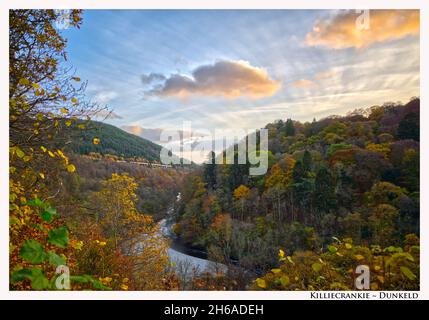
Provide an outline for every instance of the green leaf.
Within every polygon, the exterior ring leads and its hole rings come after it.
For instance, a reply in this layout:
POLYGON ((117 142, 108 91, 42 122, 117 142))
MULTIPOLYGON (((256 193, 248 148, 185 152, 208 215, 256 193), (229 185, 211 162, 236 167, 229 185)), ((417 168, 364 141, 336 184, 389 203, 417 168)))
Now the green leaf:
POLYGON ((86 283, 90 281, 88 278, 88 276, 70 276, 70 280, 73 281, 80 283, 86 283))
POLYGON ((59 227, 59 228, 49 231, 48 236, 48 241, 52 244, 57 246, 61 248, 65 248, 68 244, 69 240, 68 235, 68 231, 66 227, 59 227))
POLYGON ((328 248, 327 248, 330 253, 336 253, 337 252, 337 248, 335 246, 329 245, 328 248))
POLYGON ((417 277, 410 269, 404 266, 401 266, 400 269, 403 274, 409 279, 411 280, 415 280, 417 277))
POLYGON ((24 260, 33 264, 39 264, 45 261, 47 257, 47 255, 43 248, 43 247, 38 241, 34 240, 27 240, 22 247, 20 253, 20 255, 24 260))
POLYGON ((48 279, 45 276, 42 270, 38 268, 34 267, 29 269, 28 268, 22 269, 21 269, 13 273, 11 277, 11 282, 17 282, 22 281, 28 279, 31 281, 31 287, 35 290, 42 290, 48 288, 49 288, 50 284, 48 279))
POLYGON ((33 273, 31 283, 31 287, 36 290, 42 290, 48 288, 50 284, 48 279, 45 276, 42 270, 41 270, 37 268, 33 268, 33 273))
POLYGON ((54 217, 57 213, 56 209, 49 206, 48 205, 40 215, 44 221, 48 222, 48 223, 52 221, 54 217))
POLYGON ((66 264, 66 260, 62 257, 58 255, 54 252, 53 251, 49 251, 48 253, 49 259, 49 263, 56 267, 60 265, 64 265, 66 264))
POLYGON ((36 198, 37 199, 31 200, 26 202, 26 205, 31 206, 37 206, 39 207, 43 205, 44 204, 40 199, 36 198))
POLYGON ((318 263, 314 263, 312 264, 312 268, 315 272, 319 272, 322 268, 323 267, 322 264, 318 263))
POLYGON ((386 250, 383 250, 391 253, 394 252, 403 252, 402 248, 398 247, 390 246, 384 249, 386 250))
POLYGON ((91 283, 94 288, 100 290, 110 290, 112 289, 101 284, 101 282, 92 278, 90 275, 82 275, 80 276, 70 276, 70 280, 75 282, 82 283, 91 283))
POLYGON ((21 269, 11 274, 11 282, 15 283, 16 282, 22 281, 26 279, 31 279, 32 277, 32 273, 31 269, 30 269, 24 268, 26 269, 21 269))
POLYGON ((100 281, 96 280, 91 277, 87 276, 89 277, 89 280, 94 288, 98 290, 111 290, 111 288, 104 286, 100 281))
POLYGON ((283 275, 280 279, 280 282, 282 286, 287 287, 285 286, 289 285, 290 281, 289 277, 287 275, 283 275))

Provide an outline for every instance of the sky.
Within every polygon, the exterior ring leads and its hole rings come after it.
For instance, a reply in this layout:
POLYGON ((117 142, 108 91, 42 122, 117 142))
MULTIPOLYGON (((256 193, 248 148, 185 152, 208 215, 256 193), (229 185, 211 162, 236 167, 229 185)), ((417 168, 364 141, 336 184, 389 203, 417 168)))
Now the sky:
POLYGON ((419 12, 410 10, 372 10, 368 13, 339 10, 86 10, 83 15, 83 23, 80 29, 63 31, 68 39, 68 64, 73 66, 80 77, 88 81, 87 96, 102 105, 106 105, 115 112, 105 121, 133 132, 146 128, 181 129, 183 121, 191 121, 193 131, 220 129, 252 129, 261 128, 277 119, 309 121, 335 114, 342 115, 356 108, 368 107, 390 101, 406 102, 413 96, 419 96, 420 66, 419 47, 419 12))

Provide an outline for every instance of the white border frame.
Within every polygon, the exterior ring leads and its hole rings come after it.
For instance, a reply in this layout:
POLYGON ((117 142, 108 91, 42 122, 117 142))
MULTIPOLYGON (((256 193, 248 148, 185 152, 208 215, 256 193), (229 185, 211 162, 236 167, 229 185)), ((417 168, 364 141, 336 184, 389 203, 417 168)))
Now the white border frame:
MULTIPOLYGON (((420 32, 420 97, 423 106, 428 101, 427 97, 428 93, 421 88, 428 88, 429 68, 428 64, 429 52, 429 8, 427 0, 397 0, 393 1, 373 0, 350 1, 334 0, 313 1, 309 0, 266 0, 262 1, 248 0, 237 0, 233 3, 229 0, 209 0, 205 1, 193 0, 159 0, 155 2, 130 0, 21 0, 1 0, 0 5, 0 46, 2 50, 0 65, 0 99, 2 107, 0 109, 0 149, 2 153, 0 165, 0 180, 2 184, 0 191, 0 203, 2 210, 0 217, 0 298, 16 300, 28 299, 39 300, 62 299, 107 299, 112 300, 121 299, 168 300, 172 299, 183 300, 216 300, 220 299, 287 300, 310 299, 310 291, 226 291, 112 291, 108 292, 98 291, 9 291, 9 257, 8 253, 9 241, 8 236, 9 216, 6 212, 9 194, 8 187, 8 148, 9 138, 8 95, 8 9, 38 8, 43 9, 68 9, 72 8, 91 9, 372 9, 420 9, 420 29, 425 32, 420 32)), ((429 238, 427 234, 429 230, 429 217, 426 211, 429 207, 428 183, 425 178, 429 178, 429 169, 421 165, 420 173, 421 177, 420 217, 421 229, 421 267, 419 299, 429 299, 429 276, 422 271, 428 270, 429 258, 429 238)), ((421 125, 421 164, 429 163, 428 148, 425 140, 429 137, 429 128, 421 125)), ((421 124, 429 120, 429 110, 422 106, 421 111, 421 124)), ((376 291, 370 298, 376 300, 380 297, 376 291)))

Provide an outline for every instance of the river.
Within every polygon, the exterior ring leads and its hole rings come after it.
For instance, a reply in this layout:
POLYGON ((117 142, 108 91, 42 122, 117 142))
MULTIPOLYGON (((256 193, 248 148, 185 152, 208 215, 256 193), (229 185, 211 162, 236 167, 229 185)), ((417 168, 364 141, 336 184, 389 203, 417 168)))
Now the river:
POLYGON ((212 274, 215 274, 219 272, 226 272, 227 268, 225 265, 207 259, 207 254, 202 251, 187 247, 178 241, 172 229, 175 224, 168 223, 166 219, 162 219, 159 223, 162 235, 171 240, 170 246, 168 249, 168 253, 172 268, 183 278, 188 279, 198 274, 208 272, 212 274))

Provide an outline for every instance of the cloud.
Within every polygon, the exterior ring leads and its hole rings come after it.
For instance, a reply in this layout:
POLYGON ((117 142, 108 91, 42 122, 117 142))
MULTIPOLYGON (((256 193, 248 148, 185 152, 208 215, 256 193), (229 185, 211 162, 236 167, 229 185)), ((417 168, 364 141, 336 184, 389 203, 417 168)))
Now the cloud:
POLYGON ((411 35, 415 36, 419 34, 420 23, 419 10, 369 10, 369 29, 361 28, 357 28, 357 22, 362 13, 357 13, 353 10, 340 13, 329 19, 316 22, 311 32, 307 33, 306 38, 306 44, 310 46, 323 46, 335 49, 356 48, 362 48, 367 47, 375 43, 398 39, 411 35))
POLYGON ((122 117, 116 113, 112 111, 102 109, 91 114, 90 117, 94 118, 105 119, 122 119, 122 117))
POLYGON ((161 84, 153 85, 147 93, 158 96, 185 98, 193 96, 217 96, 229 98, 247 97, 256 98, 273 95, 281 86, 281 82, 271 79, 265 69, 253 66, 245 61, 230 61, 222 60, 210 65, 204 65, 200 66, 193 71, 191 76, 176 74, 172 75, 165 79, 161 84))
POLYGON ((118 97, 118 94, 114 91, 102 91, 95 94, 94 99, 97 103, 103 104, 106 104, 117 97, 118 97))
MULTIPOLYGON (((170 130, 159 128, 144 128, 140 126, 136 125, 124 125, 120 127, 126 131, 133 134, 141 137, 156 143, 160 143, 161 134, 164 130, 171 131, 176 131, 176 130, 170 130)), ((194 139, 203 137, 206 135, 199 132, 193 131, 189 131, 177 130, 181 137, 190 138, 194 139)), ((171 141, 175 141, 174 139, 171 141)))
POLYGON ((296 88, 309 89, 315 89, 319 87, 319 85, 313 81, 305 79, 300 79, 298 80, 293 82, 292 85, 292 86, 296 88))
POLYGON ((334 77, 339 73, 335 70, 327 70, 329 71, 322 72, 315 74, 314 79, 319 80, 329 79, 334 77))
POLYGON ((159 73, 149 73, 151 74, 143 75, 141 76, 141 80, 144 85, 146 85, 152 83, 156 81, 162 81, 166 79, 164 75, 159 73))

